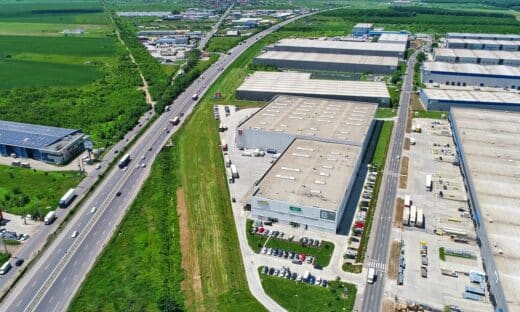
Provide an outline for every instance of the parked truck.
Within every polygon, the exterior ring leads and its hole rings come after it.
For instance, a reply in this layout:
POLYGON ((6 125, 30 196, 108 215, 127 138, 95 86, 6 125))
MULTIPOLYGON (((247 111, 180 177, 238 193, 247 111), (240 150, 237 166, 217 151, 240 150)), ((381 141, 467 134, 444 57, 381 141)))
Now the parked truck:
POLYGON ((409 195, 405 195, 404 204, 405 207, 410 207, 411 205, 411 196, 409 195))
POLYGON ((417 210, 417 215, 416 222, 415 226, 421 228, 423 227, 424 221, 424 215, 423 210, 424 209, 420 208, 418 209, 417 210))
POLYGON ((45 225, 49 225, 52 224, 57 217, 55 211, 50 211, 45 215, 44 219, 44 223, 45 225))
POLYGON ((412 205, 410 208, 410 218, 409 225, 413 227, 414 226, 415 226, 417 218, 417 213, 416 206, 412 205))
POLYGON ((429 173, 429 175, 426 175, 426 180, 425 185, 426 191, 432 191, 432 177, 429 173))
POLYGON ((76 197, 75 190, 74 188, 71 188, 63 195, 59 201, 59 207, 61 208, 65 208, 70 205, 70 204, 74 199, 76 197))
POLYGON ((235 165, 233 164, 230 165, 231 174, 233 178, 239 178, 238 170, 237 169, 235 165))
POLYGON ((404 207, 403 216, 403 225, 409 225, 410 217, 410 207, 404 207))

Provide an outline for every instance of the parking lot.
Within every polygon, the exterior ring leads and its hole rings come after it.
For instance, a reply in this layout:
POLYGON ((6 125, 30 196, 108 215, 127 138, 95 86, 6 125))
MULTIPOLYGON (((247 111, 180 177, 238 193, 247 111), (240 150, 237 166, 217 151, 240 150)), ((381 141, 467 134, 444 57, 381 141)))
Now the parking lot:
MULTIPOLYGON (((10 214, 11 213, 2 212, 4 219, 0 228, 0 234, 4 240, 15 240, 21 242, 21 243, 26 240, 36 233, 43 224, 44 223, 27 218, 24 220, 21 216, 10 214)), ((18 248, 22 246, 21 244, 15 245, 11 244, 7 244, 7 249, 11 254, 15 254, 18 248)))
MULTIPOLYGON (((398 195, 405 202, 402 212, 396 212, 394 223, 393 238, 403 244, 400 250, 401 263, 399 271, 403 274, 395 280, 389 279, 385 289, 396 296, 400 302, 416 303, 442 310, 445 305, 457 306, 464 311, 492 311, 485 283, 481 282, 477 283, 474 277, 484 273, 479 247, 476 242, 475 230, 469 213, 466 195, 461 174, 457 163, 456 152, 448 120, 414 119, 413 132, 406 135, 417 143, 411 145, 409 150, 403 150, 403 156, 409 157, 408 180, 406 189, 399 189, 398 195), (427 176, 431 177, 431 191, 428 187, 429 183, 427 176), (400 279, 403 285, 396 285, 400 279), (405 199, 409 195, 409 204, 405 199), (473 278, 473 283, 470 279, 470 273, 473 278)), ((399 265, 399 259, 395 262, 399 265)))

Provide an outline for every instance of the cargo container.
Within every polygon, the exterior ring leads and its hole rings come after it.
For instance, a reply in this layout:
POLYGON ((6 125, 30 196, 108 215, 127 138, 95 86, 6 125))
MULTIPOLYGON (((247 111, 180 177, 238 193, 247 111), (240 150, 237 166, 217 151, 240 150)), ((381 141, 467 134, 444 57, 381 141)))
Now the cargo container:
POLYGON ((231 174, 233 178, 239 178, 239 176, 236 166, 233 164, 230 165, 231 174))
POLYGON ((64 208, 65 208, 70 205, 70 204, 74 199, 76 197, 75 190, 76 189, 72 188, 65 193, 59 201, 59 207, 64 208))
POLYGON ((432 176, 430 175, 426 175, 426 181, 425 183, 426 191, 432 191, 432 176))
POLYGON ((49 225, 53 223, 53 222, 56 218, 56 214, 55 211, 50 211, 45 215, 44 219, 44 223, 45 225, 49 225))

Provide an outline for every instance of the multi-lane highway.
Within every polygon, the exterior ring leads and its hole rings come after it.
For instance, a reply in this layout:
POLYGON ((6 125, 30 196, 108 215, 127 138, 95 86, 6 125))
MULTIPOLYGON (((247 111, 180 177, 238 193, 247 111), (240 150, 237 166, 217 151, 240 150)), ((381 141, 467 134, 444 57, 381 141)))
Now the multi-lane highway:
MULTIPOLYGON (((412 85, 415 62, 417 51, 407 60, 407 70, 404 78, 399 105, 396 125, 394 127, 389 154, 387 157, 381 188, 381 193, 378 199, 377 213, 375 219, 372 239, 368 262, 373 264, 378 263, 386 264, 388 255, 392 223, 393 210, 396 196, 398 179, 400 168, 400 159, 406 126, 408 109, 413 85, 412 85)), ((363 297, 362 307, 362 311, 371 312, 381 311, 381 307, 384 287, 384 271, 376 271, 377 277, 375 283, 366 285, 363 297)))
POLYGON ((94 193, 88 198, 68 225, 56 238, 10 292, 0 306, 0 311, 64 311, 68 305, 90 269, 108 241, 150 172, 150 166, 159 151, 179 126, 172 127, 168 120, 181 114, 189 115, 198 101, 191 99, 194 93, 202 96, 228 66, 243 52, 258 40, 288 23, 308 15, 301 15, 280 23, 259 33, 231 50, 203 74, 203 78, 198 79, 183 92, 171 106, 171 110, 162 114, 143 134, 129 150, 132 160, 125 171, 116 167, 110 171, 94 193), (80 232, 76 238, 71 237, 74 231, 80 232), (93 214, 91 210, 94 205, 97 209, 93 214))

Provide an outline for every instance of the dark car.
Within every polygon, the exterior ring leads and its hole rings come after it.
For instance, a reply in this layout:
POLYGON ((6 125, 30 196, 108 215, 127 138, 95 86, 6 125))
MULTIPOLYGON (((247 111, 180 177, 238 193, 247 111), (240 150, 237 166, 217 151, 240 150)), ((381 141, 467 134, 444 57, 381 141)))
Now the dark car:
POLYGON ((274 267, 272 267, 270 268, 268 273, 270 274, 268 275, 273 275, 275 270, 274 267))
POLYGON ((316 263, 316 264, 313 265, 314 269, 318 270, 322 270, 322 266, 321 265, 316 263))
POLYGON ((118 197, 121 195, 121 191, 119 191, 116 193, 116 197, 117 195, 118 197))
POLYGON ((15 262, 15 264, 16 266, 20 266, 24 263, 24 259, 17 259, 15 262))
POLYGON ((295 272, 294 271, 291 275, 291 279, 294 280, 297 278, 297 273, 295 272))

